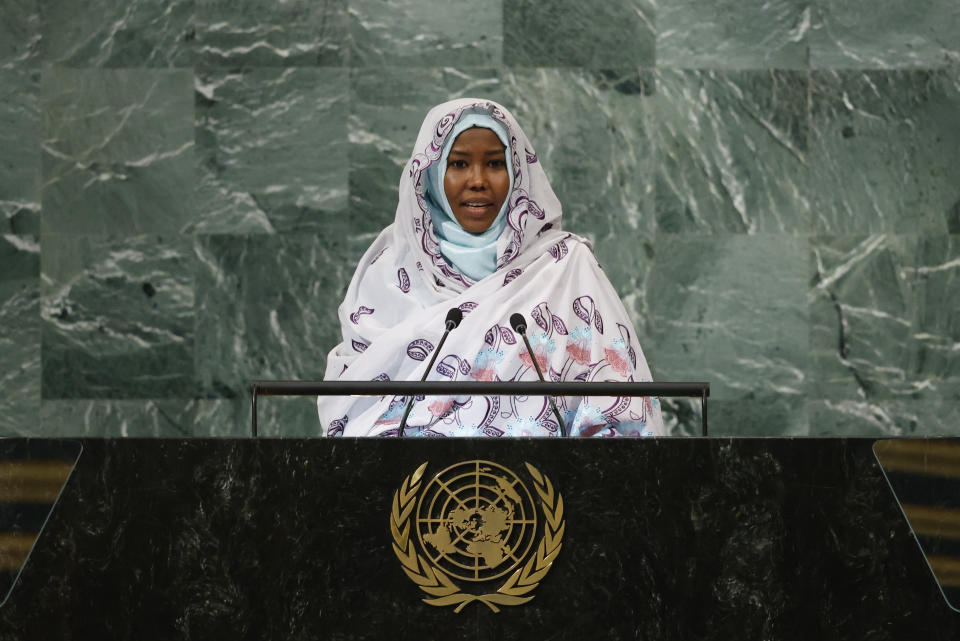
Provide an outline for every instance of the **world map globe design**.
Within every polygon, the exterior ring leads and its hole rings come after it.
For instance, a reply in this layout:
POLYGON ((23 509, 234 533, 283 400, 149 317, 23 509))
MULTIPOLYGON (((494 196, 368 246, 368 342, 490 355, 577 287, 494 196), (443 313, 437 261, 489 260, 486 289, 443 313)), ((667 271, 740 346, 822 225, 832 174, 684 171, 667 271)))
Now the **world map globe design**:
POLYGON ((426 486, 419 499, 416 515, 417 533, 424 553, 435 566, 454 578, 470 581, 488 581, 505 575, 515 568, 526 558, 535 537, 537 525, 536 508, 531 494, 518 476, 506 467, 489 461, 475 460, 455 464, 438 473, 426 486))

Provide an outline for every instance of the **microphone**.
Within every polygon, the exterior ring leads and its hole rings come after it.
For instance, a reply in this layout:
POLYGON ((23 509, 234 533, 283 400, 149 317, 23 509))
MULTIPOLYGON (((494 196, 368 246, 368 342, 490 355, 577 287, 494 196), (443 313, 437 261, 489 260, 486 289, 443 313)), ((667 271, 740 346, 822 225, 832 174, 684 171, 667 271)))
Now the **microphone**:
MULTIPOLYGON (((420 380, 422 382, 425 380, 431 370, 438 355, 447 337, 452 330, 459 326, 463 318, 463 312, 459 308, 455 307, 448 310, 445 320, 445 330, 420 380)), ((403 437, 406 424, 408 417, 415 399, 415 395, 411 395, 408 401, 398 429, 398 438, 403 437)))
MULTIPOLYGON (((509 322, 514 331, 520 334, 522 338, 537 374, 541 382, 546 382, 533 351, 526 334, 527 325, 525 319, 521 313, 515 313, 510 316, 509 322)), ((568 435, 560 414, 551 396, 546 397, 557 420, 562 438, 568 435)))
MULTIPOLYGON (((445 320, 445 327, 448 332, 459 326, 463 318, 463 312, 459 308, 455 307, 448 310, 445 320)), ((446 338, 446 334, 441 340, 442 345, 442 340, 446 338)))

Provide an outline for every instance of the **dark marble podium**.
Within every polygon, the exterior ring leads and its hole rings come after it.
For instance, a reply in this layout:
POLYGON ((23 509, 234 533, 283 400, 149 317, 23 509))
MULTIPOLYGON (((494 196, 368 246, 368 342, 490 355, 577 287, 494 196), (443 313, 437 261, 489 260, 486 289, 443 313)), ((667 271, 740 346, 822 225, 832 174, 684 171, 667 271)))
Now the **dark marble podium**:
POLYGON ((327 639, 578 639, 951 640, 960 639, 960 616, 945 603, 872 453, 873 439, 439 440, 91 440, 82 440, 83 452, 7 603, 0 609, 0 639, 327 639), (465 459, 491 460, 518 471, 529 461, 552 479, 564 497, 566 525, 563 548, 530 603, 493 612, 476 602, 459 612, 422 603, 423 594, 403 572, 392 548, 389 520, 392 497, 404 478, 426 460, 434 470, 465 459))

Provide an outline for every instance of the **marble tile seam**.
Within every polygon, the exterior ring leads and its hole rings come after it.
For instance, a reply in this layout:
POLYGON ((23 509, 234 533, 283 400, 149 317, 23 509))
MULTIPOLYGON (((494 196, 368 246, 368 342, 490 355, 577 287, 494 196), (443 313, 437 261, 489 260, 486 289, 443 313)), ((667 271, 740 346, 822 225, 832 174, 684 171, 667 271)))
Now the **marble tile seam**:
POLYGON ((855 65, 837 66, 746 64, 741 65, 648 63, 624 61, 591 65, 578 64, 508 63, 492 64, 488 63, 468 64, 397 62, 380 62, 365 64, 268 65, 262 64, 231 64, 217 65, 198 63, 179 66, 144 66, 140 65, 118 66, 74 65, 57 62, 46 62, 37 66, 24 67, 8 65, 0 66, 0 73, 23 72, 43 73, 52 70, 84 72, 98 71, 105 72, 122 72, 133 71, 155 73, 209 72, 249 72, 255 70, 273 70, 278 72, 297 70, 373 71, 384 69, 449 69, 478 70, 491 69, 514 70, 581 70, 586 71, 632 69, 675 71, 728 72, 760 71, 833 72, 855 73, 860 72, 884 72, 951 71, 960 67, 960 59, 939 65, 921 64, 910 66, 859 66, 855 65))
POLYGON ((453 69, 476 70, 491 69, 514 70, 554 69, 567 71, 577 69, 586 71, 632 69, 675 71, 728 72, 755 71, 832 72, 845 73, 868 72, 883 72, 950 71, 960 68, 960 58, 940 65, 921 64, 910 66, 873 66, 865 65, 829 66, 762 64, 745 64, 732 66, 724 64, 705 64, 647 63, 640 61, 621 60, 596 64, 532 63, 493 63, 486 61, 470 64, 445 62, 431 63, 401 62, 378 62, 374 64, 327 64, 305 65, 235 64, 214 65, 203 63, 164 67, 139 65, 113 66, 66 64, 62 62, 51 61, 32 67, 0 66, 0 73, 42 73, 57 70, 83 72, 99 71, 106 72, 116 72, 135 71, 147 73, 161 73, 208 72, 213 73, 236 72, 245 73, 259 69, 280 72, 297 70, 302 71, 311 69, 337 71, 375 71, 379 69, 453 69))

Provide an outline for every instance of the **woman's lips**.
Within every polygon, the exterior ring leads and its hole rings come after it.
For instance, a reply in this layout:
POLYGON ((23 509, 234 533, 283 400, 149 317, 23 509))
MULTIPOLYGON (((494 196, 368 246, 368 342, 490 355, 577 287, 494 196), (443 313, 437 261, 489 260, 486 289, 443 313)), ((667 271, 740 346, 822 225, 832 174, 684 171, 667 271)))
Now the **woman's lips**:
POLYGON ((493 203, 488 202, 484 203, 461 203, 462 210, 471 215, 479 217, 485 216, 492 212, 493 208, 493 203))

